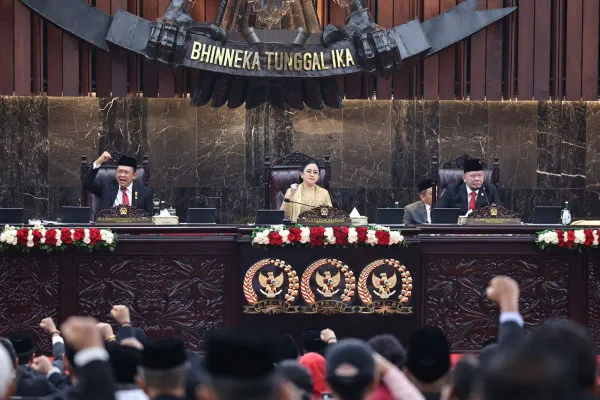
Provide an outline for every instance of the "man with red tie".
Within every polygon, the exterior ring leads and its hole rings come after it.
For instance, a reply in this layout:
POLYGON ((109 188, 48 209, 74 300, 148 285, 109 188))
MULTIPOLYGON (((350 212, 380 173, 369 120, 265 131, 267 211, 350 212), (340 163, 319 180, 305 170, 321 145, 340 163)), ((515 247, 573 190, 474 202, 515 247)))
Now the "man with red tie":
POLYGON ((460 208, 460 215, 465 215, 469 210, 473 210, 491 205, 501 206, 501 200, 498 191, 494 185, 489 185, 484 182, 484 173, 482 164, 479 159, 465 160, 464 169, 463 181, 458 183, 449 184, 445 189, 435 206, 437 208, 460 208))
POLYGON ((85 177, 83 183, 85 188, 99 197, 100 201, 100 205, 98 211, 116 206, 125 205, 147 210, 152 216, 153 210, 153 198, 151 189, 148 188, 135 182, 137 166, 137 162, 133 157, 123 156, 119 159, 116 171, 116 180, 100 182, 96 181, 96 177, 102 164, 112 159, 111 154, 105 151, 94 163, 92 168, 85 177))

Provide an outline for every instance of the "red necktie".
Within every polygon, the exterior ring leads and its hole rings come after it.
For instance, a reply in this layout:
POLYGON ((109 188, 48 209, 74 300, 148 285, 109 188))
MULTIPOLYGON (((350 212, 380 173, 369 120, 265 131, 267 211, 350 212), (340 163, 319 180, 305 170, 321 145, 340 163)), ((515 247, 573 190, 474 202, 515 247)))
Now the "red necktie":
POLYGON ((471 197, 469 205, 469 209, 474 211, 476 207, 476 197, 477 193, 475 192, 471 192, 471 197))
POLYGON ((129 199, 127 193, 127 188, 122 188, 122 204, 127 206, 131 206, 130 205, 129 199))

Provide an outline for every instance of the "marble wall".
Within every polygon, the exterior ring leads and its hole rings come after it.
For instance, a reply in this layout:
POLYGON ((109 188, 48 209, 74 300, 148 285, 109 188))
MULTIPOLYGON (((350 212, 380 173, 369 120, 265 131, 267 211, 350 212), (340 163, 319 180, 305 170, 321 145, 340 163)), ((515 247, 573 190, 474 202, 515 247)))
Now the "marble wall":
POLYGON ((412 202, 417 196, 415 184, 430 175, 431 155, 438 150, 442 162, 466 153, 491 161, 497 152, 501 163, 501 192, 505 205, 522 213, 524 220, 530 220, 534 205, 557 205, 569 199, 575 217, 600 218, 600 135, 600 103, 538 102, 389 101, 347 100, 342 110, 279 112, 266 106, 251 111, 192 107, 186 99, 2 97, 0 101, 0 146, 4 155, 0 169, 0 207, 25 207, 28 217, 58 218, 61 205, 78 205, 80 201, 80 156, 85 152, 91 160, 104 150, 117 150, 141 158, 147 152, 151 166, 151 185, 157 196, 172 204, 183 217, 188 207, 217 206, 221 223, 251 222, 257 209, 262 208, 262 165, 265 154, 277 158, 294 151, 300 151, 318 158, 330 153, 332 162, 332 196, 335 203, 350 211, 353 207, 372 218, 376 208, 412 202))

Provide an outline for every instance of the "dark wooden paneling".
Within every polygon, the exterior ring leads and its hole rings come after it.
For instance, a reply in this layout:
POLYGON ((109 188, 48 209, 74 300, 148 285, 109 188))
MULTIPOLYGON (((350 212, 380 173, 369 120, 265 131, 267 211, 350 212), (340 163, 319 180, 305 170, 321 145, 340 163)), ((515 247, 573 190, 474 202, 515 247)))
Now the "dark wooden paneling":
MULTIPOLYGON (((101 50, 95 49, 96 55, 96 92, 98 97, 111 97, 111 56, 107 53, 101 50)), ((96 0, 96 7, 105 12, 110 14, 111 10, 110 0, 96 0)))
POLYGON ((31 66, 32 43, 31 38, 31 11, 19 1, 14 3, 15 8, 14 11, 14 52, 15 56, 14 65, 14 90, 16 95, 21 96, 30 95, 32 86, 31 83, 31 75, 32 71, 31 66))
POLYGON ((63 78, 63 96, 78 96, 80 93, 80 85, 79 76, 80 68, 79 64, 80 58, 79 40, 68 34, 63 34, 63 64, 62 68, 63 78))
MULTIPOLYGON (((439 98, 443 100, 450 100, 455 98, 456 66, 456 55, 458 50, 459 50, 457 46, 453 46, 443 51, 439 55, 439 98)), ((456 0, 440 0, 440 13, 448 10, 456 6, 456 0)))
POLYGON ((47 60, 47 82, 48 87, 47 91, 49 96, 62 96, 63 72, 63 60, 62 56, 63 38, 63 34, 61 30, 51 23, 47 23, 47 52, 46 56, 47 60))
MULTIPOLYGON (((503 26, 504 20, 487 28, 486 65, 486 99, 491 101, 496 100, 501 100, 502 96, 502 73, 503 49, 502 45, 503 33, 503 26)), ((503 0, 488 0, 488 9, 499 8, 503 7, 503 0)))
POLYGON ((564 57, 565 51, 564 47, 565 39, 565 19, 566 9, 565 4, 566 0, 553 0, 552 5, 552 21, 551 54, 551 74, 552 78, 550 86, 550 95, 555 99, 562 99, 564 92, 564 57))
POLYGON ((598 100, 598 66, 599 28, 600 0, 584 0, 583 19, 583 31, 582 46, 583 50, 582 63, 582 94, 583 100, 598 100))
MULTIPOLYGON (((393 94, 395 99, 408 99, 411 95, 410 91, 411 69, 409 65, 405 64, 400 67, 400 70, 395 71, 392 78, 393 94)), ((393 4, 393 25, 396 26, 403 24, 411 19, 410 6, 410 1, 399 1, 395 0, 393 4)))
MULTIPOLYGON (((566 62, 565 67, 566 87, 565 96, 566 100, 581 100, 582 54, 582 46, 583 0, 569 0, 567 4, 566 43, 566 62)), ((596 19, 599 17, 596 14, 596 19)))
POLYGON ((33 15, 32 26, 32 89, 34 94, 39 94, 44 92, 44 66, 44 45, 43 47, 44 39, 44 23, 42 18, 37 15, 33 15))
MULTIPOLYGON (((514 99, 516 95, 516 70, 517 62, 518 40, 517 42, 518 18, 516 15, 512 15, 505 24, 504 47, 506 51, 503 63, 504 80, 503 95, 504 99, 514 99)), ((505 6, 513 7, 518 5, 518 0, 505 0, 505 6)))
POLYGON ((529 100, 533 99, 534 63, 534 42, 535 20, 535 2, 528 0, 519 0, 518 21, 519 21, 518 34, 518 84, 517 91, 519 100, 529 100))
MULTIPOLYGON (((129 54, 127 64, 128 62, 128 92, 130 96, 137 96, 140 90, 140 59, 137 55, 129 54)), ((141 15, 141 9, 139 6, 139 0, 127 0, 127 10, 131 13, 137 15, 141 15)))
MULTIPOLYGON (((175 94, 175 90, 174 71, 170 67, 160 64, 162 65, 158 65, 158 89, 160 97, 172 98, 175 94)), ((158 14, 159 16, 163 15, 170 1, 171 0, 158 0, 158 14)), ((217 18, 215 17, 213 20, 217 18)))
POLYGON ((550 86, 550 53, 551 29, 551 12, 552 0, 535 0, 535 21, 534 44, 534 98, 538 100, 548 100, 550 94, 549 90, 550 86))
MULTIPOLYGON (((439 96, 439 76, 440 70, 439 55, 435 55, 424 60, 423 65, 423 95, 425 100, 437 100, 439 96)), ((423 21, 439 15, 440 9, 440 5, 439 0, 424 0, 423 15, 423 21)))
POLYGON ((14 59, 13 55, 14 43, 14 32, 13 28, 14 18, 14 0, 0 0, 0 47, 2 50, 2 55, 0 58, 0 95, 12 95, 14 88, 14 59))
MULTIPOLYGON (((142 79, 143 93, 144 97, 157 97, 159 88, 158 66, 157 64, 146 59, 143 59, 142 72, 142 79)), ((157 0, 144 0, 142 4, 142 16, 146 19, 152 21, 158 18, 158 4, 157 0)))
MULTIPOLYGON (((111 91, 113 97, 125 97, 128 93, 127 80, 128 82, 127 67, 128 62, 127 57, 127 53, 124 51, 111 51, 111 91)), ((117 9, 128 10, 128 4, 127 0, 111 0, 111 14, 115 14, 117 9)))
MULTIPOLYGON (((484 30, 472 36, 470 44, 471 44, 470 77, 470 98, 473 100, 484 100, 486 89, 486 53, 487 31, 484 30)), ((486 9, 487 5, 487 0, 480 0, 478 4, 478 9, 486 9)))
MULTIPOLYGON (((328 23, 337 26, 343 26, 345 21, 345 17, 343 9, 337 4, 333 1, 328 1, 329 11, 329 19, 328 23)), ((336 83, 340 94, 343 98, 345 92, 344 85, 345 78, 341 77, 336 78, 336 83)))
MULTIPOLYGON (((379 0, 378 4, 377 23, 384 28, 392 28, 394 25, 393 16, 394 0, 379 0)), ((392 78, 386 79, 377 76, 376 81, 376 93, 377 99, 391 99, 392 95, 392 78)))

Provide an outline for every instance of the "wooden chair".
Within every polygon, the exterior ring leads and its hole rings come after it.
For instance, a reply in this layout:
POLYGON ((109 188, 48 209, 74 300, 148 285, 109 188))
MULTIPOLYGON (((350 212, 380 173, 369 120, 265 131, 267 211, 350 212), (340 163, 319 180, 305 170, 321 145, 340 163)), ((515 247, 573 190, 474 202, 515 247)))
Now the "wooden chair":
MULTIPOLYGON (((439 166, 437 151, 432 158, 431 171, 431 177, 433 181, 432 196, 434 204, 438 199, 438 188, 440 193, 443 193, 445 187, 450 184, 462 181, 464 173, 464 161, 476 158, 466 154, 464 154, 439 166)), ((495 154, 492 170, 483 160, 482 163, 484 170, 484 181, 488 184, 498 187, 499 183, 500 171, 499 157, 495 154)))
MULTIPOLYGON (((264 205, 265 209, 278 209, 280 208, 287 190, 293 183, 299 183, 300 173, 303 165, 310 157, 304 153, 294 152, 282 159, 271 163, 269 156, 265 157, 264 168, 264 184, 265 188, 264 195, 264 205)), ((328 190, 330 184, 331 172, 330 155, 325 155, 323 162, 318 162, 318 166, 320 170, 318 185, 328 190)))
MULTIPOLYGON (((87 156, 84 152, 81 157, 80 175, 81 183, 81 198, 82 206, 89 206, 91 210, 92 220, 95 220, 99 205, 99 197, 85 189, 83 185, 84 178, 88 171, 93 168, 93 162, 88 164, 87 156)), ((97 182, 116 180, 116 175, 117 163, 121 155, 119 152, 110 152, 111 156, 111 160, 102 164, 96 178, 97 182)), ((136 182, 145 186, 148 186, 150 178, 150 171, 148 158, 148 154, 144 154, 142 164, 138 164, 137 171, 136 182)))

